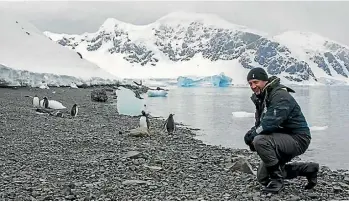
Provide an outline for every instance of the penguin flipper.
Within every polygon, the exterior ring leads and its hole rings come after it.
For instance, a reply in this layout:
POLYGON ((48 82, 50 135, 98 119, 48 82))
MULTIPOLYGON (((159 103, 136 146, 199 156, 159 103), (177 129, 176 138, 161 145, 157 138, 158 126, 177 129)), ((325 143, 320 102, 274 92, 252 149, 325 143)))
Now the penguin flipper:
POLYGON ((164 125, 163 126, 163 130, 165 130, 165 128, 168 122, 168 117, 165 121, 164 125))
POLYGON ((146 118, 147 126, 148 130, 150 127, 150 122, 148 118, 146 118))

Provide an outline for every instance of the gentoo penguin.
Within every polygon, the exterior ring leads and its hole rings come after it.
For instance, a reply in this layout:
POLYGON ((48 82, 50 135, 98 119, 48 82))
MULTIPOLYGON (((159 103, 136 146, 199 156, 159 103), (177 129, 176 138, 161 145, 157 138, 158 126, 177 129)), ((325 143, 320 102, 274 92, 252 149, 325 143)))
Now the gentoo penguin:
POLYGON ((147 109, 147 105, 145 103, 143 106, 143 110, 148 117, 149 115, 149 111, 147 109))
POLYGON ((142 110, 142 114, 140 118, 140 127, 146 127, 149 131, 150 123, 148 116, 144 110, 142 110))
POLYGON ((38 96, 36 94, 33 98, 32 105, 33 103, 33 107, 37 107, 35 108, 40 107, 40 101, 38 96))
POLYGON ((74 104, 71 110, 71 116, 76 117, 78 113, 78 108, 77 104, 74 104))
POLYGON ((44 108, 49 108, 49 102, 47 97, 45 96, 43 99, 43 104, 42 104, 44 108))
POLYGON ((165 122, 164 127, 166 127, 166 129, 168 133, 168 134, 172 134, 175 130, 176 128, 173 116, 174 116, 174 114, 170 114, 166 121, 165 122))

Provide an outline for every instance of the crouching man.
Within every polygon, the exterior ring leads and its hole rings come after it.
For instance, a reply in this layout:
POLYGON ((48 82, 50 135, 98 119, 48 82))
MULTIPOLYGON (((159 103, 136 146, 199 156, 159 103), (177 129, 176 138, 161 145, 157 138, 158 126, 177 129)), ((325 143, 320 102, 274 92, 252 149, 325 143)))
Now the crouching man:
POLYGON ((296 93, 290 88, 280 84, 280 79, 275 76, 269 77, 263 68, 254 68, 247 74, 247 80, 253 93, 251 98, 256 107, 255 119, 256 118, 255 126, 250 129, 244 137, 245 143, 249 146, 252 151, 256 151, 258 155, 262 160, 257 172, 257 178, 258 182, 265 186, 263 191, 273 193, 277 193, 284 188, 284 179, 291 179, 300 176, 305 176, 309 182, 304 189, 312 189, 317 183, 317 175, 319 168, 319 164, 315 163, 289 163, 293 158, 302 154, 307 150, 311 141, 311 135, 308 125, 299 105, 290 93, 296 93))

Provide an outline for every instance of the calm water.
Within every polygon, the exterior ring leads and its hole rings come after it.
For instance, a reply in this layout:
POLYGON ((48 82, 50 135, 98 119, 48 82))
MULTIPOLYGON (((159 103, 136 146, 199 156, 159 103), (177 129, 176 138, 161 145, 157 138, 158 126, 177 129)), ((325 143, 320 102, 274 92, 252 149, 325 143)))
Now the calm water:
MULTIPOLYGON (((233 117, 232 112, 241 111, 254 113, 254 105, 250 99, 251 91, 249 88, 214 88, 206 87, 204 88, 175 88, 171 90, 167 98, 146 98, 148 109, 154 116, 162 116, 167 117, 170 112, 175 114, 175 121, 184 123, 192 127, 201 129, 197 138, 203 140, 206 144, 219 145, 234 148, 247 148, 243 141, 243 137, 247 130, 253 126, 254 122, 254 118, 249 117, 241 118, 233 117)), ((293 95, 299 103, 310 126, 315 127, 322 127, 322 130, 312 131, 312 142, 307 152, 300 157, 304 160, 314 160, 333 169, 349 169, 349 135, 349 109, 346 107, 349 102, 349 87, 322 87, 292 87, 297 93, 293 95)))

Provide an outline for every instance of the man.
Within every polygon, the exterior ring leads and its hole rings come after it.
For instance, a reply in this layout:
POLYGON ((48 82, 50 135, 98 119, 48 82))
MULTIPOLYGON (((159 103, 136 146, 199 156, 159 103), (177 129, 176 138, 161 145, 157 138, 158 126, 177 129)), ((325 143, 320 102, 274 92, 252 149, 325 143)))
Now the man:
POLYGON ((264 187, 264 192, 277 193, 284 188, 284 179, 291 179, 300 176, 305 176, 309 182, 304 189, 311 189, 317 184, 317 173, 319 169, 319 164, 315 163, 294 163, 286 164, 295 157, 304 153, 307 149, 311 141, 311 134, 307 123, 299 105, 290 93, 296 92, 290 88, 280 84, 280 79, 275 76, 269 77, 263 68, 254 68, 247 74, 247 80, 253 92, 254 92, 251 98, 256 107, 255 120, 256 118, 255 126, 248 131, 244 137, 245 143, 249 146, 252 151, 256 151, 262 161, 257 172, 257 179, 264 187))

